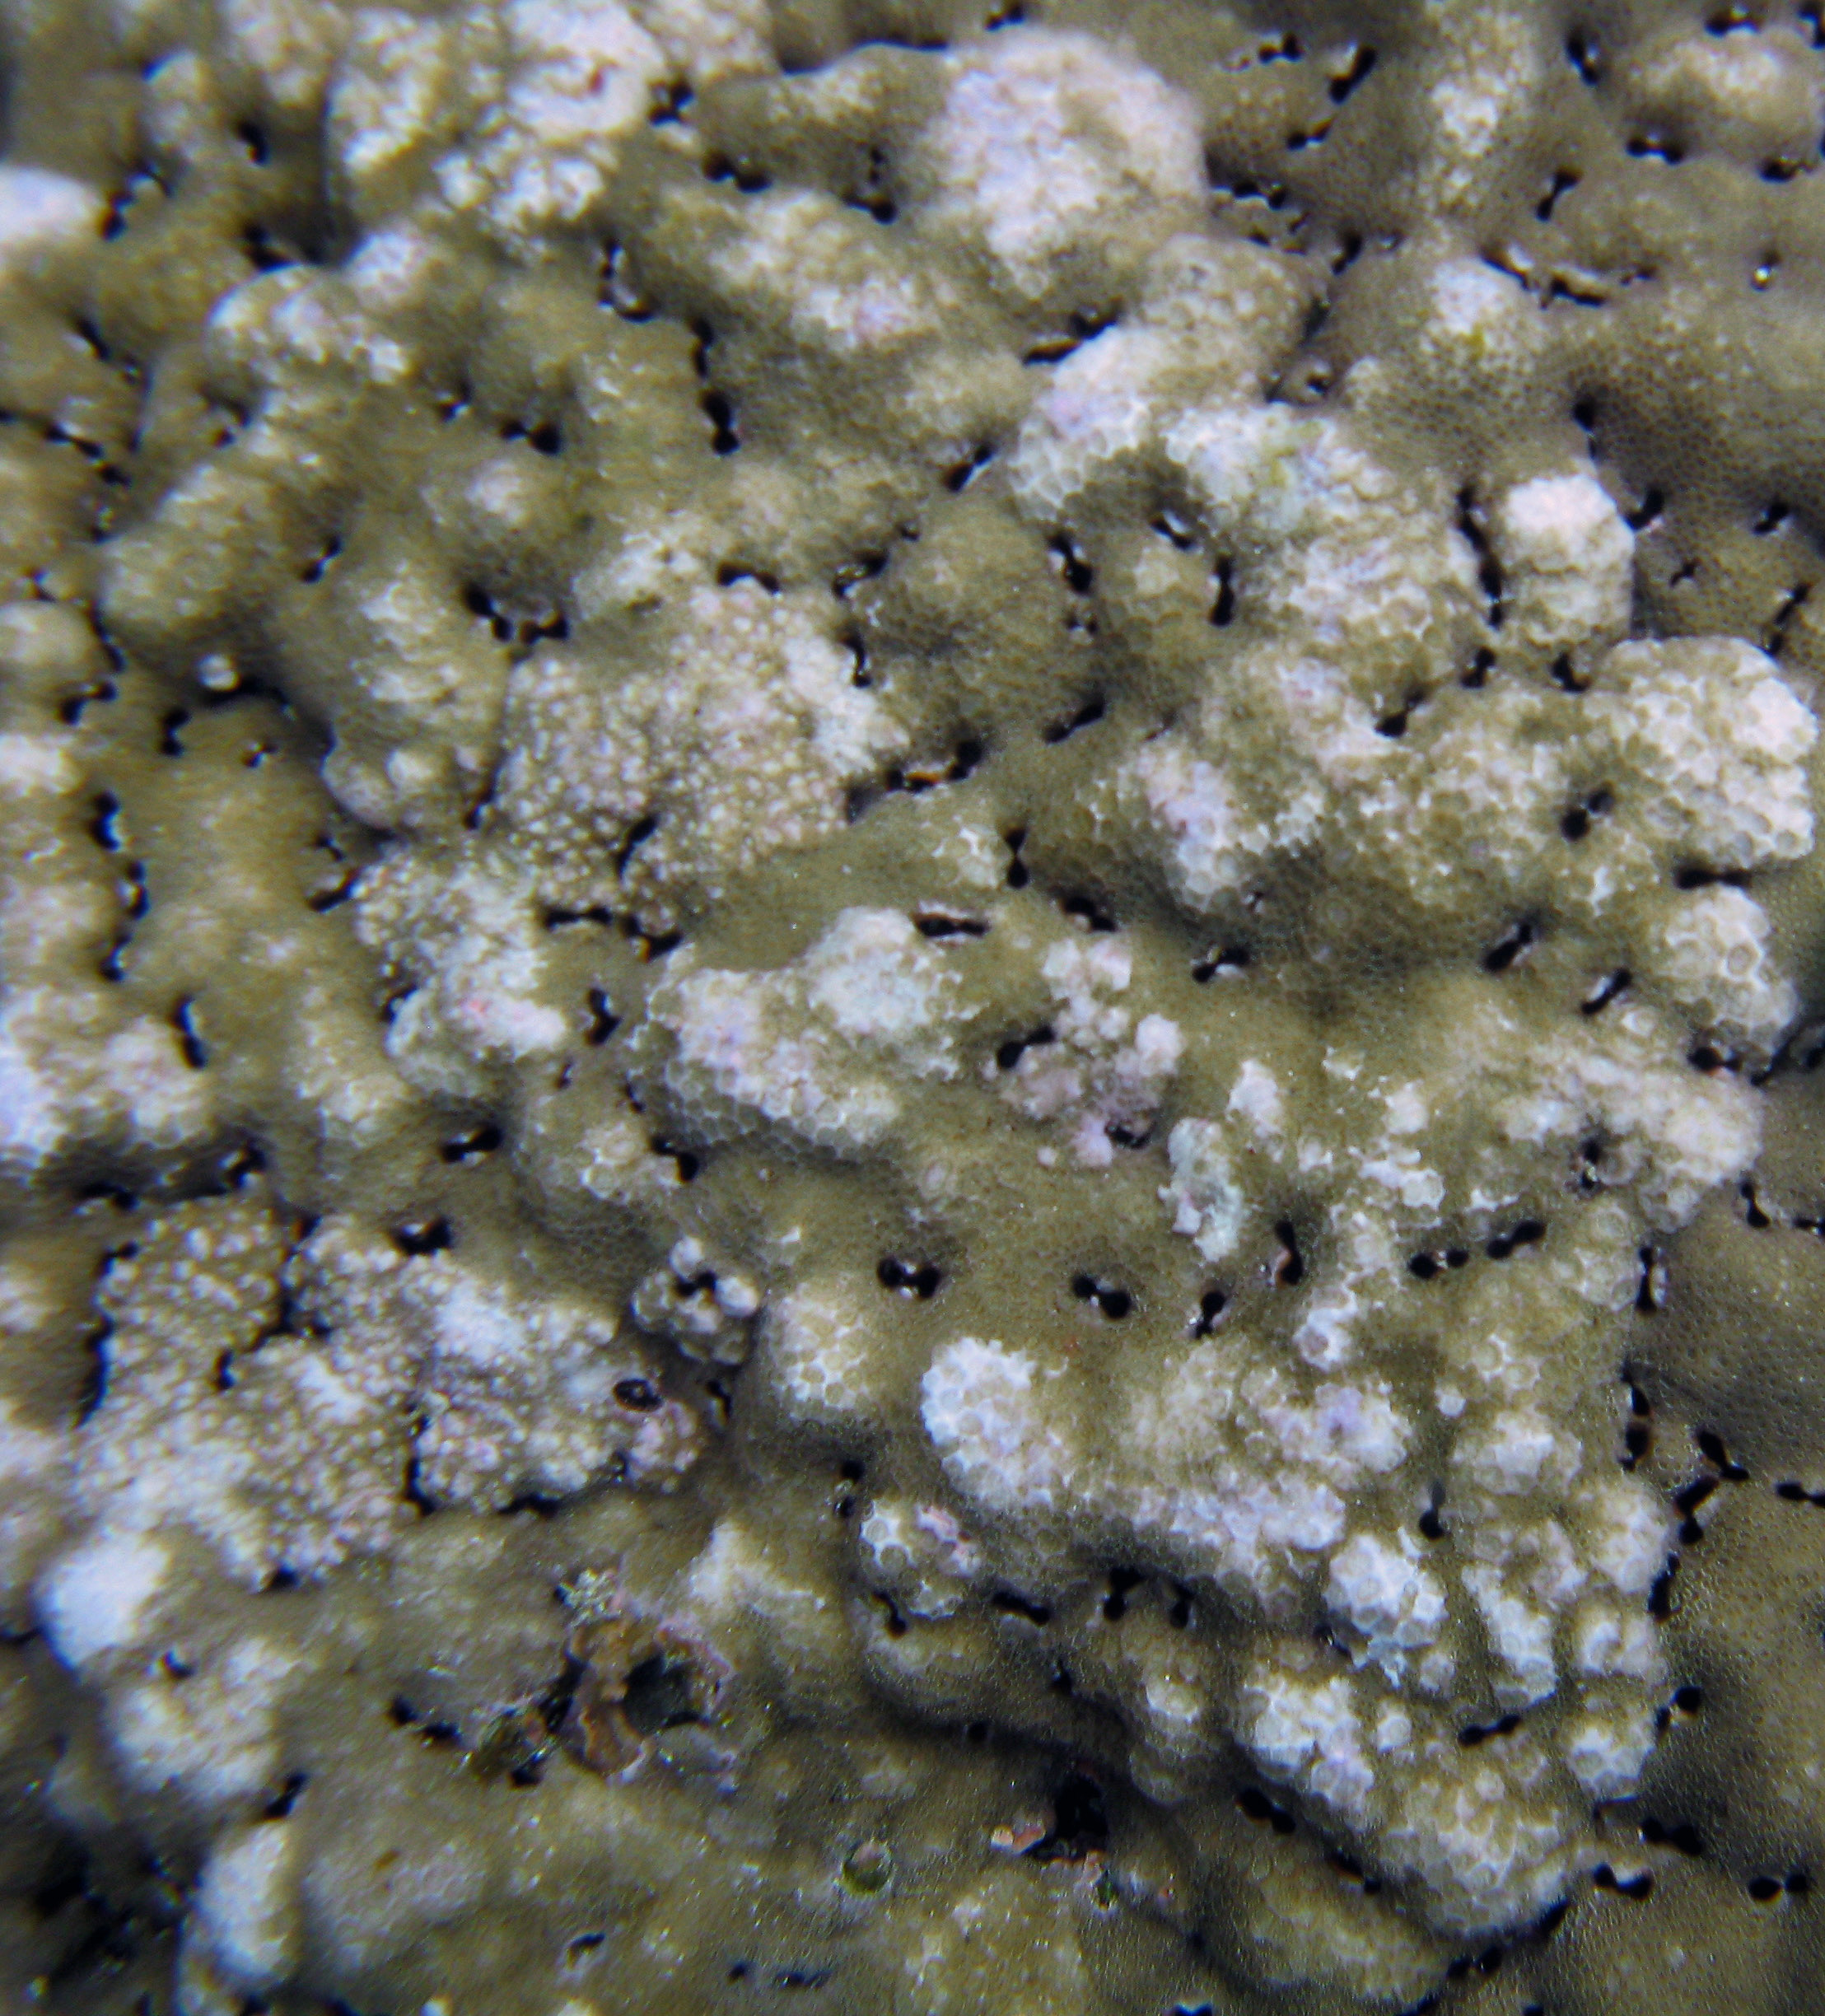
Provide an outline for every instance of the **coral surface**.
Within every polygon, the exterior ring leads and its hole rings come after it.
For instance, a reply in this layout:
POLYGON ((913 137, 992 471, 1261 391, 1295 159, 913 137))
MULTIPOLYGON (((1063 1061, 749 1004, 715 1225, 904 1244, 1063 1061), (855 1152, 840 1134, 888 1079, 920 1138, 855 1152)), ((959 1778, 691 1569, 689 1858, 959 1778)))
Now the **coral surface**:
POLYGON ((0 0, 0 1994, 95 2016, 576 2016, 829 2007, 851 2016, 1453 2010, 1786 2016, 1825 1999, 1811 1870, 1824 1854, 1825 849, 1814 850, 1825 632, 1825 24, 1817 7, 1653 0, 0 0))

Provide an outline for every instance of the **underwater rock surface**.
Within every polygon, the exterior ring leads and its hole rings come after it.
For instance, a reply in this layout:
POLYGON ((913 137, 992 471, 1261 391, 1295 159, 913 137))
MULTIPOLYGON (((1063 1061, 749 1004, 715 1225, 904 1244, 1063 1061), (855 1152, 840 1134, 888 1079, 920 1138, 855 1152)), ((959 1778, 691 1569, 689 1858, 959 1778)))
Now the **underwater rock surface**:
POLYGON ((0 1987, 11 2004, 133 2016, 553 2016, 828 2007, 848 2012, 1799 2012, 1825 1997, 1814 1873, 1825 1853, 1825 865, 1814 845, 1825 570, 1825 24, 1815 6, 1026 0, 503 0, 378 8, 294 0, 0 0, 0 1987))

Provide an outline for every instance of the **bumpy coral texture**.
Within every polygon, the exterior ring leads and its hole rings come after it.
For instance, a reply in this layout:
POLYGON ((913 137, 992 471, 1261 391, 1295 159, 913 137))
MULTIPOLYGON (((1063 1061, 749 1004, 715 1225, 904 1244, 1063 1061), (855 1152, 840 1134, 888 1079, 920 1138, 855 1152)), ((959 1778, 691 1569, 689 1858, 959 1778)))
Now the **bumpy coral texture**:
POLYGON ((7 1992, 93 2009, 673 2012, 801 1995, 864 2013, 1472 2006, 1791 2010, 1815 1992, 1807 1861, 1825 1850, 1812 1513, 1825 1499, 1825 1425, 1805 1363, 1825 1295, 1818 1127, 1816 532, 1825 522, 1817 199, 1825 40, 1817 8, 1403 4, 1362 10, 818 0, 489 0, 471 6, 8 4, 11 157, 0 169, 0 784, 9 842, 0 897, 0 1523, 7 1992))

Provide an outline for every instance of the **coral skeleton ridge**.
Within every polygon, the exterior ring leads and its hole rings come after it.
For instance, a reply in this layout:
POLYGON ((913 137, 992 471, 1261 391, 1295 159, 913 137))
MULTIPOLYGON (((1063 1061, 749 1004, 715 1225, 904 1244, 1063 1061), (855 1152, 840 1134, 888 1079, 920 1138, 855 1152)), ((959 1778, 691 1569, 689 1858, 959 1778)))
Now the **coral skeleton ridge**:
POLYGON ((0 1981, 7 1999, 96 2016, 591 2016, 798 2006, 900 2015, 1553 2009, 1790 2014, 1825 1993, 1809 1870, 1825 1852, 1825 857, 1815 848, 1825 574, 1825 25, 1814 6, 1042 0, 0 0, 0 1981))

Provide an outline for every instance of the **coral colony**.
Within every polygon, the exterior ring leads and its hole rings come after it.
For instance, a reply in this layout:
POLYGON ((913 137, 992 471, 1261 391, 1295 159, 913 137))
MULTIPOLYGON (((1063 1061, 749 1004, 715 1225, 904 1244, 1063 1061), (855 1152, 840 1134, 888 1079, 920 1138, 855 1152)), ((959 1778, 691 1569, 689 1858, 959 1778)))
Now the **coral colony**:
POLYGON ((1794 2016, 1825 1999, 1809 1870, 1825 1852, 1825 873, 1813 850, 1825 514, 1825 29, 1817 7, 1518 0, 1004 4, 983 0, 6 0, 0 209, 0 1981, 7 2004, 104 2016, 651 2016, 793 2008, 884 2016, 1449 2010, 1794 2016))

